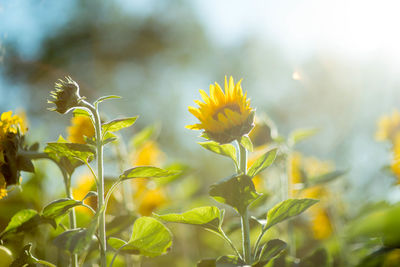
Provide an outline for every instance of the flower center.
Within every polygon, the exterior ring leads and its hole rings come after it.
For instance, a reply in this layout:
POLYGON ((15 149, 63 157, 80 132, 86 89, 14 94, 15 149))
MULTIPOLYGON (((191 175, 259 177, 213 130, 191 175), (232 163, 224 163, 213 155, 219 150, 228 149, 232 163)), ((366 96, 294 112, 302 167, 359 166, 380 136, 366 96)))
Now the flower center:
POLYGON ((240 113, 240 109, 239 105, 238 105, 235 103, 230 103, 232 104, 228 104, 217 109, 212 117, 216 120, 218 120, 218 117, 219 113, 223 113, 224 115, 224 110, 227 109, 229 109, 236 112, 240 113))

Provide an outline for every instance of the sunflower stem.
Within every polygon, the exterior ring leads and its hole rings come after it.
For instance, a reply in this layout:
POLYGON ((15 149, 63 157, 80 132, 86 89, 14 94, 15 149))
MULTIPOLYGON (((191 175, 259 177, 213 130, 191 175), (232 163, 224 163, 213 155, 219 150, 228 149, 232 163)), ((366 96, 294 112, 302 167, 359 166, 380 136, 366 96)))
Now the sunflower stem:
POLYGON ((105 210, 101 211, 104 205, 104 196, 105 198, 104 189, 104 184, 103 161, 103 154, 102 131, 102 127, 99 113, 97 108, 92 105, 84 100, 80 101, 82 106, 90 110, 94 118, 94 124, 96 139, 97 165, 97 182, 98 204, 98 208, 97 212, 101 212, 99 219, 99 226, 98 230, 99 234, 100 249, 101 263, 101 267, 107 267, 106 258, 106 240, 105 217, 105 210))
MULTIPOLYGON (((250 236, 249 217, 247 207, 244 212, 241 214, 242 234, 243 248, 244 260, 246 264, 251 264, 251 249, 250 236)), ((240 142, 241 141, 237 140, 239 148, 240 169, 239 173, 247 174, 247 152, 245 148, 240 142)))

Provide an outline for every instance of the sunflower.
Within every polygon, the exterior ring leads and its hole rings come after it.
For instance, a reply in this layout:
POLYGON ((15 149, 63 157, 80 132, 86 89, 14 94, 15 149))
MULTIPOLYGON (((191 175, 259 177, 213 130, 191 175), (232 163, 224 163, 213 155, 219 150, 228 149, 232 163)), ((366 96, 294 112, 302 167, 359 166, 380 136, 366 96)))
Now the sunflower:
POLYGON ((376 140, 381 141, 389 140, 393 141, 396 135, 400 130, 400 115, 399 111, 395 110, 394 110, 392 114, 393 115, 386 115, 380 118, 378 122, 378 129, 375 135, 376 140))
POLYGON ((205 91, 200 90, 200 93, 204 102, 196 100, 195 102, 199 107, 197 108, 189 106, 188 110, 201 122, 196 124, 187 126, 188 129, 197 130, 204 130, 204 134, 209 138, 222 144, 231 142, 240 139, 243 135, 248 134, 253 127, 254 115, 254 111, 250 106, 250 101, 247 97, 247 92, 243 94, 243 91, 241 85, 241 80, 235 85, 233 78, 231 76, 228 83, 226 76, 225 78, 225 92, 223 92, 219 84, 210 85, 210 96, 207 95, 205 91))
POLYGON ((0 120, 0 199, 7 195, 7 187, 10 185, 18 185, 20 182, 20 170, 33 172, 33 166, 30 159, 25 158, 17 153, 21 150, 26 149, 24 142, 24 134, 27 128, 25 118, 24 116, 12 115, 12 111, 1 113, 0 120))
POLYGON ((48 103, 52 103, 56 105, 56 107, 49 108, 49 110, 58 112, 62 114, 66 113, 73 108, 78 106, 79 104, 84 98, 79 95, 79 85, 70 77, 65 77, 65 80, 59 79, 55 84, 55 90, 50 92, 50 94, 53 99, 48 101, 48 103))
POLYGON ((85 116, 73 116, 71 120, 71 126, 67 128, 67 131, 69 135, 67 139, 71 142, 73 143, 77 143, 84 144, 86 143, 84 136, 90 138, 94 137, 95 133, 95 130, 92 122, 90 118, 85 116))

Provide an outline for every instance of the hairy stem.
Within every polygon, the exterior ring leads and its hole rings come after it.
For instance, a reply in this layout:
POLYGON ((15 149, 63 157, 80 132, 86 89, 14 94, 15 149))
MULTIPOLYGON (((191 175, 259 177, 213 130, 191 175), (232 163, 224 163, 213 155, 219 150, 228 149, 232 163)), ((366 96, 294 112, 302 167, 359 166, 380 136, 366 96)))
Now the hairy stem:
MULTIPOLYGON (((242 233, 243 248, 244 260, 246 264, 251 264, 251 250, 250 235, 249 218, 247 208, 246 209, 241 215, 242 233)), ((240 142, 239 140, 238 140, 240 161, 240 172, 244 174, 248 173, 247 172, 247 152, 246 150, 240 142)))

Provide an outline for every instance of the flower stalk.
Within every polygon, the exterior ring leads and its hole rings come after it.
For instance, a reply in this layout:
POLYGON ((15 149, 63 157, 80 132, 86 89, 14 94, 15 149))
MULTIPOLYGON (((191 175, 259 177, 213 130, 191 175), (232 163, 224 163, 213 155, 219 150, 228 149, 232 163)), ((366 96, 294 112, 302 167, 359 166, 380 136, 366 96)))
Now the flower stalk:
MULTIPOLYGON (((247 264, 251 264, 251 251, 250 234, 249 219, 247 207, 244 212, 241 215, 242 234, 243 248, 244 260, 247 264)), ((247 173, 247 152, 245 148, 240 142, 241 141, 237 140, 239 148, 240 169, 239 170, 240 173, 245 174, 247 173)))
POLYGON ((99 234, 100 249, 101 263, 101 267, 106 267, 106 242, 105 219, 105 210, 103 209, 104 203, 104 199, 105 195, 104 190, 103 155, 102 131, 102 127, 100 117, 97 106, 95 107, 86 101, 82 99, 81 104, 82 106, 90 110, 94 118, 94 122, 96 141, 96 146, 97 168, 97 182, 98 204, 98 208, 97 212, 101 212, 99 219, 99 226, 98 230, 99 234))

